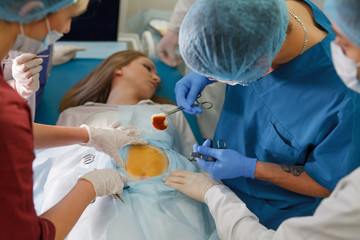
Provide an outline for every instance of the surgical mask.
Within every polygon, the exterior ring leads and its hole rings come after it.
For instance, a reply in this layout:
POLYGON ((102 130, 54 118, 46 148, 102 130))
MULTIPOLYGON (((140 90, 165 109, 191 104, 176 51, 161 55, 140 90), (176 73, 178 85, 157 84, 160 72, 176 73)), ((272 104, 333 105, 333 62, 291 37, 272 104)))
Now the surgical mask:
POLYGON ((50 25, 48 18, 45 19, 48 32, 48 33, 43 41, 38 40, 25 36, 23 26, 24 25, 20 24, 20 34, 18 34, 16 41, 12 49, 13 50, 23 52, 27 52, 36 54, 48 49, 49 45, 53 44, 63 36, 64 35, 59 33, 55 30, 51 30, 50 25))
POLYGON ((360 64, 355 62, 351 59, 346 56, 340 46, 338 46, 335 42, 331 42, 331 50, 333 63, 336 71, 339 76, 347 87, 355 91, 360 93, 360 81, 357 77, 358 73, 358 68, 360 64))

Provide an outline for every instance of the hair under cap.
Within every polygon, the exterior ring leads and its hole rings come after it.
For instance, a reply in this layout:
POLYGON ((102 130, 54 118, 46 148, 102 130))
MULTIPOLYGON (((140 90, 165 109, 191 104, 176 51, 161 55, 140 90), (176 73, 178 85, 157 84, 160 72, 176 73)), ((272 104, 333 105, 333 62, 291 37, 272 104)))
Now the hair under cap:
POLYGON ((360 47, 360 0, 326 0, 325 4, 325 8, 326 12, 332 21, 334 21, 336 24, 342 31, 349 40, 359 47, 360 47))
POLYGON ((247 85, 263 76, 271 66, 272 61, 284 43, 289 22, 289 16, 285 0, 197 0, 186 15, 181 26, 179 36, 179 45, 181 54, 186 64, 194 71, 202 75, 219 80, 231 80, 239 83, 243 85, 247 85))
POLYGON ((25 23, 41 19, 50 13, 58 12, 64 8, 73 4, 79 0, 0 0, 0 19, 11 22, 25 23))

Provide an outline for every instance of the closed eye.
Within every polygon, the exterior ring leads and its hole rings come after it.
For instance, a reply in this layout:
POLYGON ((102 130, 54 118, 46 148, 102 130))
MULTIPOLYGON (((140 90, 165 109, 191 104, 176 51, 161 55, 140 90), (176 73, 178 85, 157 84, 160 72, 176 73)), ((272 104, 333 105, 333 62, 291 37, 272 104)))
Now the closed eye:
POLYGON ((152 72, 152 67, 146 64, 143 64, 144 67, 150 72, 152 72))

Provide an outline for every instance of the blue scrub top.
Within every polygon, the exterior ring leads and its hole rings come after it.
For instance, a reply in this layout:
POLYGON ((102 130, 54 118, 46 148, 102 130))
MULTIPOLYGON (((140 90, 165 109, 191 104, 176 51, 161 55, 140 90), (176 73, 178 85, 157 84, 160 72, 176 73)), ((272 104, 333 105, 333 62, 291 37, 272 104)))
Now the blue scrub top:
MULTIPOLYGON (((225 100, 214 138, 214 148, 218 140, 225 140, 227 149, 234 149, 246 156, 256 158, 260 161, 288 165, 304 165, 306 173, 317 182, 332 191, 339 180, 360 165, 359 155, 360 139, 360 96, 346 87, 335 72, 331 58, 330 45, 335 36, 331 28, 331 23, 319 9, 309 1, 304 1, 312 7, 315 21, 328 32, 327 38, 304 53, 248 87, 238 86, 228 86, 225 100)), ((236 178, 222 181, 228 186, 246 203, 247 207, 259 217, 261 223, 269 228, 276 229, 282 221, 290 217, 312 215, 321 199, 298 194, 284 189, 268 182, 255 179, 236 178)))

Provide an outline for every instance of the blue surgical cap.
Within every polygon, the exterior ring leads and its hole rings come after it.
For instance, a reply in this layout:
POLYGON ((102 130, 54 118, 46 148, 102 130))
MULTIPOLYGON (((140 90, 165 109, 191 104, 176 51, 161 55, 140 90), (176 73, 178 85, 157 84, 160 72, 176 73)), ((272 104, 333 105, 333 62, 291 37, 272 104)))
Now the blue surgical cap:
POLYGON ((79 0, 0 0, 0 19, 11 22, 25 23, 41 19, 50 13, 57 12, 66 7, 77 2, 79 0))
POLYGON ((272 61, 277 54, 284 43, 289 22, 289 16, 285 0, 197 0, 186 15, 180 28, 179 37, 179 42, 180 52, 187 66, 199 74, 219 80, 231 80, 239 83, 243 85, 247 85, 263 76, 269 70, 272 61))
POLYGON ((360 0, 326 0, 325 5, 325 9, 331 20, 335 22, 338 27, 340 28, 347 38, 359 47, 360 47, 360 0))

